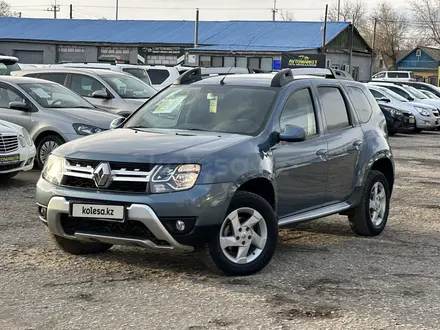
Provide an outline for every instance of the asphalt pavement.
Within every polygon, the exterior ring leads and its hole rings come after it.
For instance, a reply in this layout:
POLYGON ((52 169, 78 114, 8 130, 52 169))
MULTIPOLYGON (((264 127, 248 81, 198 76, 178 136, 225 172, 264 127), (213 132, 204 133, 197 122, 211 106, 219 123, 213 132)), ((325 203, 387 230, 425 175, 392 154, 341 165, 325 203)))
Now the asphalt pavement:
POLYGON ((149 329, 156 330, 273 329, 440 329, 440 285, 439 250, 440 168, 440 133, 424 133, 416 135, 398 135, 390 140, 396 160, 396 184, 387 228, 381 236, 374 238, 364 238, 353 235, 345 217, 334 216, 281 231, 280 242, 273 260, 262 272, 254 276, 237 278, 223 277, 210 273, 199 260, 190 254, 160 253, 134 248, 117 247, 104 254, 96 256, 70 256, 60 251, 48 239, 44 227, 37 219, 34 188, 39 175, 37 171, 21 174, 8 184, 0 184, 0 330, 149 329))

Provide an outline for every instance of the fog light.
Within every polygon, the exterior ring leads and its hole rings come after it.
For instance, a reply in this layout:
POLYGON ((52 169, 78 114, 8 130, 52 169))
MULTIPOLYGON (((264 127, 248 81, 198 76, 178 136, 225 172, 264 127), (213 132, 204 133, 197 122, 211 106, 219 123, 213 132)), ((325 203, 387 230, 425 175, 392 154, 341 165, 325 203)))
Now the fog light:
POLYGON ((184 222, 180 220, 179 220, 177 221, 176 222, 176 229, 179 231, 184 231, 185 229, 185 222, 184 222))
POLYGON ((47 215, 47 209, 45 207, 41 207, 40 205, 39 209, 39 213, 42 219, 46 219, 47 215))

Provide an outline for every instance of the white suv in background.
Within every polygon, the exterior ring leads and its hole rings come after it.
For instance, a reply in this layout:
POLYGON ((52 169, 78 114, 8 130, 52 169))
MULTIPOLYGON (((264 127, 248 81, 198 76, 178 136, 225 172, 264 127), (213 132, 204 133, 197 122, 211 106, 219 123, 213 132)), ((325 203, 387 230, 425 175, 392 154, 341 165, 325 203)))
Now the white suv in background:
POLYGON ((395 81, 417 81, 415 76, 413 72, 409 71, 381 71, 383 72, 379 72, 372 76, 372 81, 388 81, 386 80, 395 81))
POLYGON ((192 68, 188 67, 172 66, 148 65, 140 65, 138 66, 146 70, 147 70, 149 76, 153 87, 158 91, 163 89, 174 83, 180 75, 192 68))

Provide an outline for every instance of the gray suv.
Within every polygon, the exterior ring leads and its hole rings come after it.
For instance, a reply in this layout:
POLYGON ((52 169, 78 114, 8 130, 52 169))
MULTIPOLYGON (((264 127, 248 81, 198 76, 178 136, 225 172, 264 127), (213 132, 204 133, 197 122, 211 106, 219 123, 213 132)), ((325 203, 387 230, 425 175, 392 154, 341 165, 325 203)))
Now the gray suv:
POLYGON ((249 74, 203 78, 199 68, 185 73, 171 86, 154 97, 128 118, 115 120, 110 131, 96 134, 55 149, 47 162, 37 185, 36 197, 39 217, 48 228, 54 240, 63 250, 73 254, 101 253, 115 245, 128 245, 162 250, 195 251, 210 265, 228 275, 248 275, 260 271, 270 262, 277 244, 279 228, 334 214, 346 215, 354 232, 360 235, 375 236, 383 231, 387 221, 394 181, 394 163, 389 144, 385 118, 372 95, 364 85, 353 81, 337 79, 333 71, 312 69, 283 70, 275 74, 249 74), (326 77, 313 77, 324 72, 326 77))

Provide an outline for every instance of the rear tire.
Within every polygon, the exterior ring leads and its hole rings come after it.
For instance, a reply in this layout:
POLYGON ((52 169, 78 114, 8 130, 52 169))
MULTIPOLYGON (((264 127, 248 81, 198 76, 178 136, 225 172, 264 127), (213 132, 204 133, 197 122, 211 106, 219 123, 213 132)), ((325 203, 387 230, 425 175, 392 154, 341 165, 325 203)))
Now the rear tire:
POLYGON ((422 129, 416 128, 412 131, 415 133, 421 133, 422 131, 422 129))
POLYGON ((49 235, 54 242, 59 247, 64 251, 70 254, 77 255, 98 254, 103 253, 110 249, 112 246, 111 244, 101 243, 94 243, 82 242, 68 239, 49 233, 49 235))
POLYGON ((360 203, 352 212, 349 216, 349 220, 352 230, 356 233, 363 236, 376 236, 382 233, 385 228, 389 214, 390 198, 390 189, 389 184, 384 174, 378 171, 371 170, 367 178, 362 194, 362 198, 360 203))
POLYGON ((244 276, 254 274, 265 268, 272 258, 276 248, 278 240, 278 219, 274 211, 268 202, 258 195, 248 192, 241 191, 236 193, 231 202, 224 220, 215 237, 207 244, 199 250, 200 255, 207 266, 213 271, 222 273, 229 276, 244 276))

